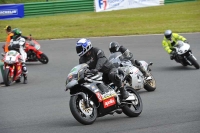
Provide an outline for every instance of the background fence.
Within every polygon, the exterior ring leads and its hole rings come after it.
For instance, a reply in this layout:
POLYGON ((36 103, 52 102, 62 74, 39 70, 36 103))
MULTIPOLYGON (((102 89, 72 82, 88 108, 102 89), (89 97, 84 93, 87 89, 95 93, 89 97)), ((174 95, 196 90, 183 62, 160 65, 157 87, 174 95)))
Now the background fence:
MULTIPOLYGON (((29 16, 46 15, 51 15, 61 13, 68 13, 85 12, 94 12, 95 10, 94 0, 66 0, 60 1, 54 0, 42 0, 45 2, 40 2, 24 3, 24 15, 25 17, 29 16)), ((166 4, 181 2, 196 1, 194 0, 160 0, 160 3, 161 5, 166 4)))
POLYGON ((48 2, 42 2, 28 3, 24 3, 25 16, 43 15, 49 15, 61 13, 72 13, 79 12, 94 11, 94 1, 92 0, 68 0, 70 1, 66 1, 48 2))
POLYGON ((173 3, 182 2, 194 1, 196 0, 165 0, 164 3, 167 4, 173 3))

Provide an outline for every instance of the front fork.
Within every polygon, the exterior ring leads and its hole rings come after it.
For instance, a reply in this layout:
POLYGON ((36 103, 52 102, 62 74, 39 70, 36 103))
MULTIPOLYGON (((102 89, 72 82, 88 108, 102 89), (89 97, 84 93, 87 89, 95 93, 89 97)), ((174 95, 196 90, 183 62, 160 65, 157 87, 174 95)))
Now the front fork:
MULTIPOLYGON (((70 96, 79 95, 83 98, 84 103, 86 107, 87 108, 91 107, 89 105, 88 95, 84 94, 86 93, 80 92, 72 95, 70 96)), ((90 102, 90 104, 91 104, 91 103, 90 102)))
MULTIPOLYGON (((188 53, 190 57, 191 56, 196 60, 197 60, 194 55, 190 52, 188 53)), ((186 57, 185 55, 184 58, 191 66, 192 64, 186 57)))

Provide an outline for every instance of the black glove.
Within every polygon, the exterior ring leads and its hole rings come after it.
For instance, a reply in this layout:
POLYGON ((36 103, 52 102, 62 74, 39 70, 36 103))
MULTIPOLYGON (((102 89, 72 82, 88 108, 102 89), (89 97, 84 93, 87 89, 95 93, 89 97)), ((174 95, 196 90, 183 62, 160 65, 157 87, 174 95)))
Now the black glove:
POLYGON ((116 51, 119 51, 123 54, 127 49, 125 47, 121 46, 117 47, 118 50, 116 51))
POLYGON ((96 69, 91 69, 90 72, 94 74, 97 74, 98 72, 98 70, 96 69))
POLYGON ((175 58, 176 54, 175 50, 174 52, 173 50, 170 54, 170 59, 173 60, 175 58))
POLYGON ((174 41, 170 43, 172 44, 171 45, 173 46, 177 43, 174 41))
POLYGON ((89 68, 88 70, 87 68, 84 73, 86 74, 90 72, 89 68))

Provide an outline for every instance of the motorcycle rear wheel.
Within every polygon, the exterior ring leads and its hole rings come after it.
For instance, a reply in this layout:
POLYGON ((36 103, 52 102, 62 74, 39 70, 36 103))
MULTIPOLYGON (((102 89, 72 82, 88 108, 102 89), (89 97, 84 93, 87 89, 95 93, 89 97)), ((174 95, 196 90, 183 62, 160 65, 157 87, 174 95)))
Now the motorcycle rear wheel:
POLYGON ((49 61, 48 57, 43 53, 39 56, 42 58, 38 58, 39 61, 44 64, 47 64, 49 61))
POLYGON ((150 75, 152 79, 151 80, 147 80, 145 81, 144 88, 148 91, 154 91, 156 88, 156 82, 152 74, 150 72, 150 75))
POLYGON ((12 78, 10 76, 10 72, 9 68, 6 68, 4 74, 4 82, 6 86, 10 86, 12 82, 12 78))
POLYGON ((122 110, 124 114, 130 117, 138 117, 141 113, 143 109, 143 105, 142 100, 140 96, 137 91, 132 88, 133 87, 127 86, 126 85, 126 90, 130 93, 131 93, 136 96, 136 100, 132 101, 128 101, 127 100, 128 104, 123 105, 122 110))
POLYGON ((198 62, 194 59, 192 55, 191 55, 187 57, 188 59, 196 69, 199 69, 200 66, 199 66, 198 62))
POLYGON ((95 119, 96 121, 97 115, 97 109, 94 103, 92 107, 92 105, 90 105, 90 108, 85 108, 84 101, 83 103, 83 99, 82 97, 78 95, 73 95, 75 96, 71 96, 69 104, 70 104, 70 110, 75 119, 82 124, 87 125, 94 123, 95 119), (86 114, 89 112, 91 114, 86 114))

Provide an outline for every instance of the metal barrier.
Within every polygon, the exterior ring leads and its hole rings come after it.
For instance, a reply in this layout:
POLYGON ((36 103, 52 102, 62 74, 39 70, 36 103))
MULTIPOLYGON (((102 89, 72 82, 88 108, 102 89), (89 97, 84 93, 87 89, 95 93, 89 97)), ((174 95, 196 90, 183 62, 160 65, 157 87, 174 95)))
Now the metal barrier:
POLYGON ((94 11, 94 1, 92 0, 67 0, 69 1, 64 1, 46 2, 42 2, 28 3, 24 3, 25 14, 25 18, 27 16, 46 15, 51 15, 61 13, 68 13, 83 12, 94 11))
POLYGON ((180 2, 184 2, 195 1, 197 0, 165 0, 165 2, 164 0, 165 4, 175 3, 180 2))

